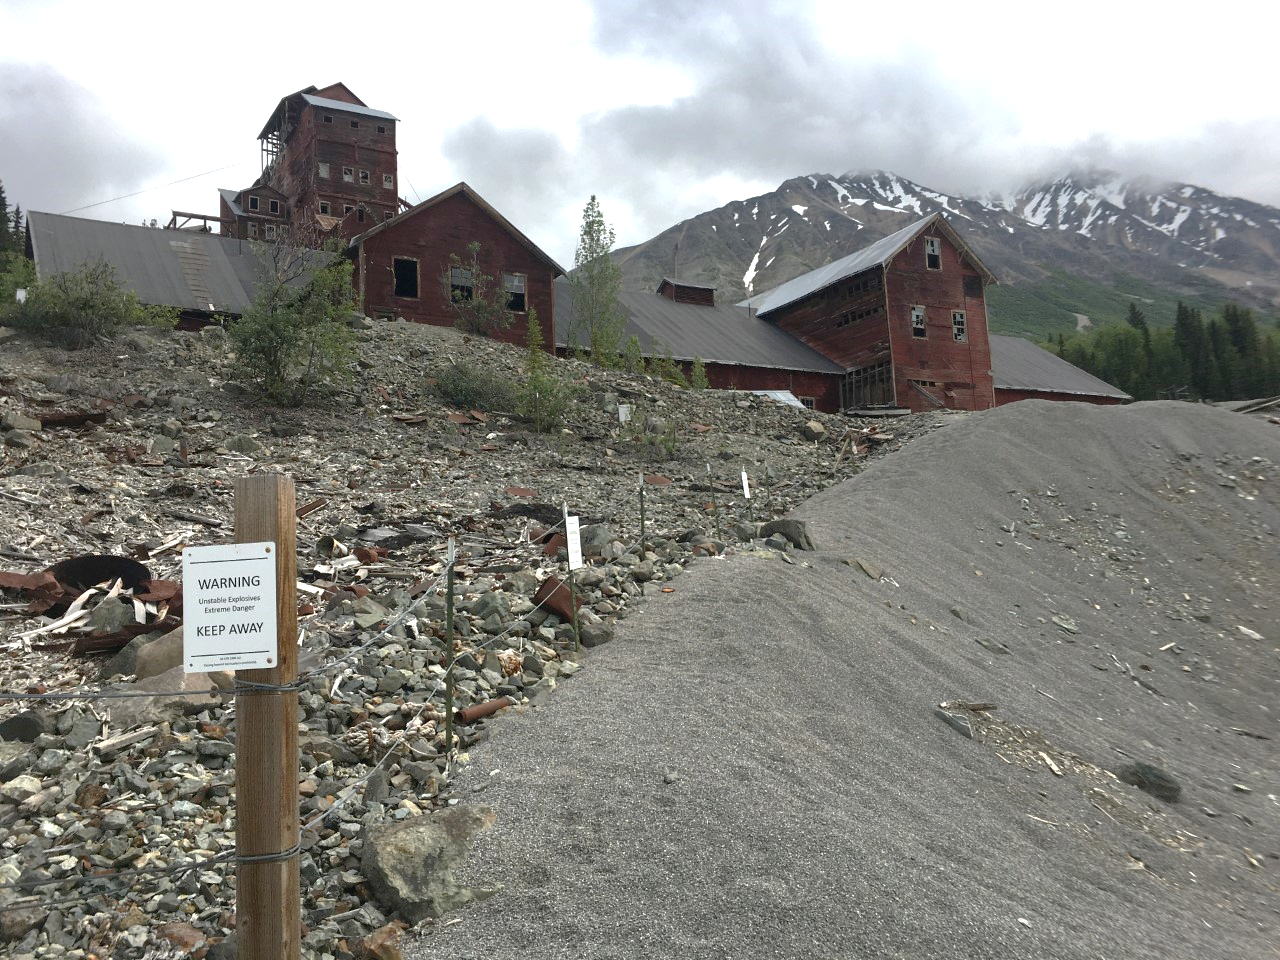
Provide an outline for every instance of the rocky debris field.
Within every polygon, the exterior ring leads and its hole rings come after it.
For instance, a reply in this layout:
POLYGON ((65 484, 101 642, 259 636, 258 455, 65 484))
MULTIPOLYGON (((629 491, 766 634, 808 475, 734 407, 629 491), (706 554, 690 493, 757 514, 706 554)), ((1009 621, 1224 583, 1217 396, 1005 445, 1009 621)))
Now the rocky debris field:
POLYGON ((181 663, 181 548, 231 542, 234 477, 265 470, 289 473, 297 488, 304 956, 391 958, 402 927, 456 906, 469 896, 450 882, 452 851, 429 876, 403 877, 378 854, 385 831, 427 830, 458 801, 454 773, 506 714, 524 712, 589 665, 589 649, 611 641, 621 618, 703 556, 768 555, 791 563, 808 544, 804 525, 782 518, 794 505, 959 417, 938 413, 877 422, 817 414, 742 393, 688 390, 648 377, 605 372, 575 360, 553 362, 575 395, 562 430, 540 435, 511 412, 450 407, 433 387, 458 361, 515 383, 522 377, 523 351, 445 329, 366 323, 351 384, 298 410, 267 407, 232 378, 224 332, 138 331, 75 353, 41 346, 0 329, 0 639, 0 950, 16 957, 233 956, 235 702, 228 674, 184 674, 181 663), (456 541, 455 707, 468 708, 453 752, 444 749, 444 578, 448 539, 456 541), (582 518, 586 567, 577 572, 578 628, 573 626, 560 519, 563 507, 582 518))

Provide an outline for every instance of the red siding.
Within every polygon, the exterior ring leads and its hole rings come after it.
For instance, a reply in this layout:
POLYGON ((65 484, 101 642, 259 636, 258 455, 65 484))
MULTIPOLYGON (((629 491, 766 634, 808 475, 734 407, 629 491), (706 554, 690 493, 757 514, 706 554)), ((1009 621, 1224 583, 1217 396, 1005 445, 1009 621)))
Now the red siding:
POLYGON ((895 383, 898 404, 919 412, 937 407, 910 384, 914 381, 937 385, 921 387, 951 409, 986 409, 994 405, 987 321, 981 276, 965 262, 943 232, 919 236, 890 262, 886 270, 886 295, 889 331, 892 342, 895 383), (926 268, 925 239, 930 236, 938 238, 941 249, 941 269, 931 270, 926 268), (912 336, 912 306, 924 306, 927 335, 923 338, 912 336), (958 310, 965 312, 966 340, 958 343, 953 336, 952 313, 958 310), (977 287, 977 296, 965 296, 965 276, 977 287))
POLYGON ((995 402, 997 406, 1030 399, 1073 402, 1081 402, 1099 405, 1117 405, 1127 402, 1121 398, 1094 396, 1045 391, 1019 390, 996 387, 995 392, 995 402))
MULTIPOLYGON (((839 411, 841 374, 781 370, 766 368, 730 365, 707 362, 705 366, 709 385, 717 389, 760 390, 788 390, 799 398, 810 397, 814 399, 816 410, 834 413, 839 411)), ((691 365, 685 365, 685 372, 687 376, 691 365)))
POLYGON ((829 289, 817 292, 801 301, 772 312, 766 318, 828 358, 848 368, 857 368, 889 358, 889 339, 885 324, 880 269, 875 268, 843 281, 829 289))
MULTIPOLYGON (((474 241, 480 243, 480 266, 483 273, 501 279, 503 271, 526 275, 526 303, 537 312, 549 349, 552 339, 549 333, 553 314, 553 269, 462 192, 407 216, 362 241, 357 268, 357 282, 366 315, 390 314, 410 320, 451 327, 456 319, 443 284, 452 253, 467 259, 467 246, 474 241), (399 257, 418 261, 418 297, 414 299, 396 297, 392 262, 399 257)), ((495 334, 496 339, 523 344, 527 334, 527 313, 513 313, 514 325, 495 334)))

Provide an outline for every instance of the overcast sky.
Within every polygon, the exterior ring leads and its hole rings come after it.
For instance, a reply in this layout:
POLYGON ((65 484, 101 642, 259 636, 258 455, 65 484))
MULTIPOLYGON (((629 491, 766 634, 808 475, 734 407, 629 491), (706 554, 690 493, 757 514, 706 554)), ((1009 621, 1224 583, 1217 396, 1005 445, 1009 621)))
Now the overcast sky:
POLYGON ((0 0, 0 177, 10 201, 28 209, 131 222, 167 220, 172 209, 217 213, 216 187, 248 187, 261 170, 257 134, 281 97, 304 87, 342 81, 369 105, 397 116, 401 195, 414 202, 464 179, 564 266, 571 266, 582 206, 596 193, 621 245, 641 242, 687 216, 773 189, 790 176, 884 168, 938 190, 969 193, 1011 189, 1026 180, 1088 165, 1185 182, 1279 206, 1280 108, 1271 69, 1276 16, 1262 3, 1224 0, 1194 8, 1119 0, 1059 4, 918 2, 896 6, 823 0, 471 1, 467 5, 331 2, 280 5, 226 0, 218 4, 83 0, 0 0))

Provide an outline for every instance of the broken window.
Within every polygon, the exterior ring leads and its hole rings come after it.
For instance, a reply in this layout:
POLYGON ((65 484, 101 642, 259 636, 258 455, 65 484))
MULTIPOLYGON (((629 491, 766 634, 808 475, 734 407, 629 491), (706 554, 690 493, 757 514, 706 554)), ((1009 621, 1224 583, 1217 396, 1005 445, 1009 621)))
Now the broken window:
POLYGON ((964 311, 952 311, 953 338, 957 342, 967 342, 966 315, 964 311))
POLYGON ((394 296, 402 298, 415 299, 419 298, 418 281, 418 261, 410 258, 394 258, 393 263, 394 287, 394 296))
POLYGON ((249 222, 247 225, 247 230, 249 238, 256 238, 258 234, 257 226, 258 226, 256 222, 249 222))
POLYGON ((359 172, 359 182, 367 186, 370 182, 370 176, 369 171, 362 169, 359 172))
POLYGON ((797 398, 806 409, 814 410, 816 406, 816 401, 814 397, 808 396, 798 396, 797 398))
POLYGON ((359 122, 356 120, 350 120, 350 127, 353 129, 359 129, 359 122))
POLYGON ((280 201, 276 199, 270 199, 268 203, 269 211, 272 214, 278 215, 280 212, 280 201))
POLYGON ((926 264, 927 269, 932 270, 941 270, 941 244, 939 238, 931 237, 926 237, 925 242, 926 264))
POLYGON ((258 196, 250 196, 248 199, 248 209, 251 211, 258 211, 260 208, 260 202, 258 196))
POLYGON ((526 278, 525 274, 504 273, 504 288, 507 293, 507 309, 516 312, 526 312, 526 278))
POLYGON ((333 124, 333 119, 332 115, 322 115, 322 122, 326 124, 333 124))
POLYGON ((330 164, 326 162, 318 162, 318 173, 319 177, 328 179, 330 176, 330 164))
POLYGON ((319 212, 324 215, 329 215, 331 210, 330 202, 326 201, 319 201, 319 212))
POLYGON ((388 221, 392 219, 394 215, 394 211, 384 211, 384 221, 388 221))
POLYGON ((353 205, 345 204, 343 208, 344 216, 349 215, 355 209, 353 205))
POLYGON ((349 183, 354 182, 354 169, 351 167, 343 167, 342 175, 343 177, 343 181, 349 183))
POLYGON ((365 222, 365 210, 362 206, 356 210, 357 216, 357 221, 362 223, 365 222))
POLYGON ((392 189, 394 185, 393 175, 384 173, 382 176, 383 188, 392 189))
POLYGON ((450 287, 451 299, 456 302, 461 301, 471 302, 473 295, 473 278, 470 270, 454 265, 450 270, 450 287))
POLYGON ((272 240, 276 239, 276 224, 265 224, 265 238, 268 240, 272 240))
POLYGON ((850 408, 859 409, 894 404, 896 397, 893 381, 892 365, 888 360, 862 367, 847 373, 841 387, 841 409, 850 408))
POLYGON ((911 313, 912 335, 917 338, 924 338, 927 336, 925 307, 921 305, 916 305, 911 308, 911 313))

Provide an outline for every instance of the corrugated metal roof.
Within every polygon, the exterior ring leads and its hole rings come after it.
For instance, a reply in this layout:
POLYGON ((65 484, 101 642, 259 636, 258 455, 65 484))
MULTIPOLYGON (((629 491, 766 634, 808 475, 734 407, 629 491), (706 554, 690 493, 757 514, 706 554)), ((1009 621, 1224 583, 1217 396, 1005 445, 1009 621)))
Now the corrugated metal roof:
POLYGON ((1028 340, 1017 337, 989 335, 994 385, 998 389, 1010 389, 1132 399, 1129 395, 1028 340))
POLYGON ((304 92, 302 97, 307 103, 319 108, 345 112, 387 120, 398 121, 396 117, 390 113, 373 109, 362 105, 315 96, 304 92))
POLYGON ((990 282, 995 282, 995 277, 947 222, 942 213, 935 213, 882 239, 859 251, 790 280, 770 290, 741 301, 741 305, 750 306, 763 315, 804 298, 816 292, 871 268, 884 265, 928 228, 935 228, 943 231, 964 257, 990 282))
POLYGON ((151 228, 30 211, 27 218, 38 277, 69 271, 101 258, 115 268, 117 279, 145 304, 170 306, 185 310, 239 314, 248 306, 265 265, 249 242, 202 233, 151 228))
MULTIPOLYGON (((842 367, 743 307, 731 305, 704 306, 676 302, 657 294, 621 293, 618 301, 627 318, 624 339, 636 336, 648 355, 663 355, 669 346, 674 360, 690 360, 699 357, 705 361, 746 366, 837 373, 844 372, 842 367)), ((555 283, 556 345, 569 346, 568 331, 573 329, 573 288, 570 280, 562 278, 555 283)))

